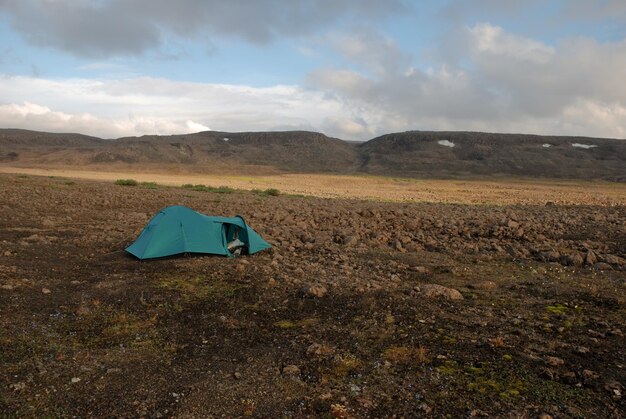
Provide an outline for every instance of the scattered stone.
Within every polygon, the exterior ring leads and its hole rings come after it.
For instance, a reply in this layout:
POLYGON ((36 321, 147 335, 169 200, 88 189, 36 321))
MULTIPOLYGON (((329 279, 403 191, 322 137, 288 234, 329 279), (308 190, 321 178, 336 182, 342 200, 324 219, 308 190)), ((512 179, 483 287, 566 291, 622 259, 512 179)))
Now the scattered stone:
POLYGON ((545 359, 546 363, 551 366, 553 367, 557 367, 562 366, 565 364, 564 360, 560 358, 551 356, 546 356, 545 359))
POLYGON ((302 290, 302 293, 306 296, 307 296, 315 298, 321 298, 325 296, 327 292, 327 288, 320 284, 312 284, 314 285, 309 285, 305 286, 302 290))
POLYGON ((419 287, 421 295, 427 298, 442 298, 450 300, 463 300, 463 296, 458 290, 451 288, 446 287, 436 284, 424 284, 419 287))
POLYGON ((242 374, 239 372, 235 372, 233 375, 235 379, 239 380, 240 378, 241 380, 242 374))
POLYGON ((587 369, 584 369, 582 373, 583 381, 587 384, 596 380, 599 378, 599 374, 591 370, 587 369))
POLYGON ((597 263, 593 264, 594 268, 601 270, 613 270, 612 266, 610 264, 603 262, 599 262, 597 263))
POLYGON ((597 261, 597 257, 593 251, 589 249, 585 255, 585 257, 584 261, 585 265, 590 265, 588 266, 594 265, 597 261))
POLYGON ((430 273, 430 270, 427 268, 423 266, 413 266, 409 269, 420 274, 425 275, 430 273))
POLYGON ((6 257, 8 257, 12 256, 12 252, 9 250, 6 251, 2 254, 6 257))
POLYGON ((614 255, 605 255, 604 257, 604 261, 609 264, 612 265, 618 266, 622 266, 626 265, 626 260, 618 256, 614 255))
POLYGON ((10 290, 9 291, 14 289, 14 286, 13 286, 9 284, 4 284, 0 286, 0 289, 6 290, 10 290))
POLYGON ((573 252, 573 253, 562 255, 561 259, 561 263, 564 265, 569 266, 582 266, 584 262, 583 256, 578 252, 573 252))
POLYGON ((290 376, 299 376, 300 374, 300 369, 298 366, 294 365, 287 365, 282 369, 283 374, 290 376))
POLYGON ((623 388, 622 384, 617 381, 609 381, 604 386, 605 390, 609 391, 613 400, 619 400, 622 398, 623 394, 624 386, 623 388))
POLYGON ((20 383, 11 384, 10 383, 9 388, 16 392, 24 390, 26 387, 26 383, 22 382, 18 382, 20 383))
POLYGON ((538 419, 553 419, 553 416, 547 413, 541 413, 538 417, 538 419))
POLYGON ((74 376, 71 380, 72 385, 73 384, 77 383, 81 381, 81 378, 75 377, 74 376))
POLYGON ((45 288, 42 288, 41 292, 44 294, 50 294, 52 291, 50 289, 43 287, 45 288))

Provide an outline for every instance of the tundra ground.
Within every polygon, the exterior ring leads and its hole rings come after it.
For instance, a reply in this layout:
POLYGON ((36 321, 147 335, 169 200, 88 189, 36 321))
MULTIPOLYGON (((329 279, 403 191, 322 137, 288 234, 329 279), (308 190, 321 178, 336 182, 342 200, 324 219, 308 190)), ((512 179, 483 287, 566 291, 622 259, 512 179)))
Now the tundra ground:
POLYGON ((446 417, 482 416, 495 417, 623 417, 626 413, 626 261, 626 212, 622 188, 605 201, 580 196, 602 197, 589 183, 586 195, 549 192, 537 199, 478 205, 329 199, 243 191, 190 189, 152 185, 122 186, 105 182, 0 174, 0 414, 21 417, 117 416, 122 417, 237 417, 446 417), (240 215, 275 247, 259 254, 237 258, 190 256, 140 262, 122 251, 159 209, 176 203, 211 215, 240 215))

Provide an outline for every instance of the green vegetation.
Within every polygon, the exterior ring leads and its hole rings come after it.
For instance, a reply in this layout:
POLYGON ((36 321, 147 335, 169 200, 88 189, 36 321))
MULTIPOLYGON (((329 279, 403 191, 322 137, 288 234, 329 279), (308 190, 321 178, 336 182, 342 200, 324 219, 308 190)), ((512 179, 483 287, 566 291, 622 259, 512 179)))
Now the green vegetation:
POLYGON ((223 281, 213 281, 207 278, 199 276, 194 278, 176 277, 162 279, 157 286, 162 289, 177 291, 184 300, 199 300, 211 298, 231 298, 235 296, 241 285, 231 283, 223 281))
POLYGON ((235 190, 232 188, 225 186, 213 187, 200 184, 195 185, 191 184, 183 184, 182 188, 196 191, 205 192, 219 193, 224 194, 229 194, 234 192, 235 190))
POLYGON ((132 179, 119 179, 114 182, 116 185, 127 186, 137 186, 138 182, 136 180, 132 179))
POLYGON ((263 196, 278 196, 282 193, 277 189, 273 188, 269 188, 264 190, 258 189, 252 189, 252 193, 263 196))
POLYGON ((567 313, 569 309, 567 306, 561 304, 557 304, 553 306, 551 305, 547 306, 546 310, 550 313, 562 315, 567 313))
POLYGON ((142 181, 141 186, 148 189, 157 189, 158 187, 157 183, 153 182, 143 182, 142 181))

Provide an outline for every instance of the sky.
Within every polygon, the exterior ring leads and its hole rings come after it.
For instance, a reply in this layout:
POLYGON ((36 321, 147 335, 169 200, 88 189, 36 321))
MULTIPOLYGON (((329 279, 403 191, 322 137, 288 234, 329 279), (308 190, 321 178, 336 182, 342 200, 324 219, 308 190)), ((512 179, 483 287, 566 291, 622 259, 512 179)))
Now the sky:
POLYGON ((56 132, 78 132, 105 138, 153 134, 180 134, 207 130, 226 131, 308 130, 347 140, 367 140, 386 133, 411 130, 455 130, 626 138, 626 0, 222 0, 0 0, 0 128, 20 128, 56 132))

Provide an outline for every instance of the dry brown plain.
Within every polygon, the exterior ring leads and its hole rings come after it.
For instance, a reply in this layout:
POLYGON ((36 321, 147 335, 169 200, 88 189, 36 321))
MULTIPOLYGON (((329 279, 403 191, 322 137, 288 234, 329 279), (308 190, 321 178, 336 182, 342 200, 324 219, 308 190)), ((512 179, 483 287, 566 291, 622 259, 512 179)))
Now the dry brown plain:
POLYGON ((626 198, 622 184, 541 181, 414 181, 364 177, 302 176, 163 178, 126 173, 48 172, 0 176, 0 416, 19 417, 407 417, 586 417, 620 418, 625 416, 626 348, 626 198), (213 215, 241 215, 275 247, 259 254, 233 259, 209 256, 179 257, 140 262, 122 251, 159 209, 176 203, 213 215), (128 178, 173 185, 188 183, 263 189, 274 187, 292 194, 357 197, 364 199, 306 197, 223 190, 219 193, 158 185, 118 186, 110 180, 128 178), (61 174, 77 178, 94 176, 96 181, 51 177, 61 174))
POLYGON ((479 204, 511 205, 515 204, 532 205, 542 205, 549 201, 565 205, 626 205, 626 184, 599 181, 589 182, 582 181, 526 179, 474 180, 448 180, 393 178, 377 176, 358 176, 319 174, 300 174, 250 175, 245 176, 212 174, 151 172, 126 170, 121 171, 109 167, 87 170, 83 169, 15 167, 0 164, 0 173, 25 174, 39 176, 52 176, 104 181, 132 178, 140 182, 155 182, 160 185, 179 186, 186 184, 202 184, 216 187, 221 186, 244 190, 275 188, 287 194, 298 194, 326 198, 358 199, 380 201, 479 204))

